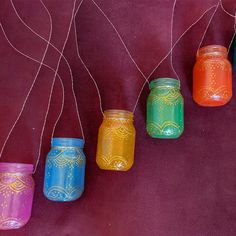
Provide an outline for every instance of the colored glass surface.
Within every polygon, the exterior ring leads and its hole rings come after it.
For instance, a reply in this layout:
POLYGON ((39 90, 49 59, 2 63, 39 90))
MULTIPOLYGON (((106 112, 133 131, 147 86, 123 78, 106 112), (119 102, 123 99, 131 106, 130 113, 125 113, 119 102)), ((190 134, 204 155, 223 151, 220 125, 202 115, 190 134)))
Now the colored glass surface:
POLYGON ((34 192, 34 182, 32 177, 33 165, 29 164, 13 163, 0 163, 0 230, 4 230, 15 229, 19 228, 25 225, 29 220, 31 216, 32 205, 34 192))
POLYGON ((86 159, 83 150, 84 141, 82 139, 62 138, 52 138, 52 147, 50 151, 47 156, 45 168, 44 187, 44 194, 49 200, 66 202, 67 201, 73 201, 79 198, 82 194, 84 190, 85 167, 86 159))
POLYGON ((146 128, 149 135, 154 138, 177 138, 183 133, 184 127, 184 105, 183 98, 180 92, 180 83, 178 80, 170 78, 160 78, 152 81, 150 85, 151 90, 147 100, 147 113, 146 128))
POLYGON ((134 160, 135 136, 135 129, 133 123, 133 113, 125 110, 108 110, 104 112, 104 118, 102 123, 99 129, 98 138, 97 150, 96 161, 98 165, 101 169, 108 170, 127 171, 132 167, 134 160))
POLYGON ((193 98, 195 102, 201 106, 220 106, 224 105, 229 102, 232 96, 232 67, 230 63, 227 58, 227 50, 225 47, 218 45, 211 45, 199 49, 197 53, 196 62, 193 71, 193 98))

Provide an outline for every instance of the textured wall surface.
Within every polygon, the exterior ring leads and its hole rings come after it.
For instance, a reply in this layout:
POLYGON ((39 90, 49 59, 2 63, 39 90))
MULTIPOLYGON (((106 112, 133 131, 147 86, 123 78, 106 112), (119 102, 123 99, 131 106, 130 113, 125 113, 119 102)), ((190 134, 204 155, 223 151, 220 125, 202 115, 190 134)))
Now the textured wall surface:
MULTIPOLYGON (((146 84, 135 111, 135 125, 137 133, 135 156, 135 163, 132 169, 126 173, 100 171, 95 162, 97 135, 98 128, 102 120, 96 88, 84 65, 86 65, 91 74, 97 82, 101 95, 103 109, 114 108, 133 110, 138 96, 146 77, 150 76, 150 80, 156 77, 174 77, 168 56, 156 70, 155 68, 171 48, 171 14, 174 0, 95 0, 75 1, 71 0, 2 0, 0 4, 0 18, 1 22, 0 43, 0 146, 2 150, 1 161, 33 163, 37 164, 37 156, 41 153, 38 167, 34 176, 36 188, 31 221, 23 228, 15 231, 1 231, 0 236, 39 236, 43 235, 78 236, 129 236, 236 236, 236 147, 235 142, 236 124, 236 96, 227 106, 216 108, 201 108, 192 101, 192 70, 195 59, 195 54, 205 30, 218 2, 214 0, 177 0, 174 17, 173 32, 173 44, 177 41, 181 34, 203 14, 207 9, 211 8, 181 39, 173 51, 173 63, 181 81, 182 92, 185 100, 185 131, 181 138, 174 140, 163 140, 153 139, 148 136, 145 129, 146 100, 149 90, 146 84), (71 81, 73 81, 76 98, 86 141, 85 150, 87 158, 85 191, 82 198, 75 202, 67 203, 57 203, 48 201, 43 195, 43 184, 45 157, 50 148, 50 138, 62 106, 64 85, 64 110, 55 129, 55 137, 81 137, 82 133, 77 116, 71 81), (77 41, 81 59, 77 56, 76 43, 77 41), (14 125, 18 116, 18 122, 14 125)), ((221 44, 228 47, 233 34, 234 19, 226 14, 219 6, 201 45, 214 44, 221 44)), ((224 8, 232 14, 236 11, 236 3, 232 0, 223 0, 224 8)), ((233 92, 236 93, 236 82, 233 80, 233 92)))

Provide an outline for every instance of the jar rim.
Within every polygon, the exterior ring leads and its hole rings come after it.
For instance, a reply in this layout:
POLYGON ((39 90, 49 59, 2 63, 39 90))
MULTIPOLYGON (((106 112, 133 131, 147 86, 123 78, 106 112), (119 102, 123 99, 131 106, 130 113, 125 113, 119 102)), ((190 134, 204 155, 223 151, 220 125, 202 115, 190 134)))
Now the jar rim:
POLYGON ((203 47, 202 47, 198 49, 197 53, 197 57, 201 56, 201 55, 214 53, 221 54, 227 54, 227 48, 225 46, 219 45, 208 45, 203 47))
POLYGON ((133 116, 133 112, 127 110, 117 109, 107 109, 109 110, 105 110, 104 113, 105 116, 117 117, 124 118, 133 118, 134 114, 133 116))
POLYGON ((19 172, 28 173, 32 174, 33 172, 33 164, 18 163, 8 162, 1 162, 0 165, 0 172, 19 172))
POLYGON ((174 78, 162 77, 164 78, 157 78, 151 81, 150 83, 150 87, 151 89, 155 87, 164 86, 177 87, 179 90, 180 86, 180 81, 174 78))
POLYGON ((84 147, 84 143, 85 143, 83 139, 75 138, 55 137, 57 138, 52 138, 51 143, 52 146, 56 146, 71 147, 75 147, 82 148, 84 147))

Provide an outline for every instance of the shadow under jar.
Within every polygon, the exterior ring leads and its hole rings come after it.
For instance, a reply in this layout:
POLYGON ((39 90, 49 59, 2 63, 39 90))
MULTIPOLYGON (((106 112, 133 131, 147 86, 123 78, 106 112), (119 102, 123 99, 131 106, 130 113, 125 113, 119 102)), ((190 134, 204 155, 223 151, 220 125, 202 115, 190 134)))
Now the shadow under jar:
POLYGON ((184 101, 182 96, 180 92, 180 81, 176 79, 170 78, 159 78, 154 80, 150 84, 150 88, 151 90, 147 100, 147 115, 146 128, 149 135, 154 138, 164 138, 162 139, 171 138, 177 138, 183 133, 184 127, 184 101))
POLYGON ((32 177, 33 169, 33 164, 11 163, 0 163, 0 230, 4 230, 15 229, 19 228, 25 225, 29 220, 31 216, 32 207, 34 192, 34 181, 32 177))
POLYGON ((79 198, 82 194, 84 190, 85 166, 86 159, 83 151, 84 141, 83 139, 67 138, 52 138, 52 147, 46 158, 45 172, 44 183, 44 194, 49 200, 56 201, 64 202, 73 201, 79 198))
POLYGON ((209 45, 198 50, 196 58, 196 62, 193 71, 193 98, 196 103, 201 106, 205 106, 209 107, 220 106, 224 105, 229 102, 232 96, 232 67, 230 63, 227 58, 227 50, 225 47, 218 45, 209 45))
POLYGON ((108 170, 125 171, 129 170, 132 166, 134 162, 135 135, 136 132, 133 123, 133 113, 125 110, 117 110, 114 109, 110 110, 105 110, 104 115, 103 121, 99 129, 98 138, 96 161, 100 169, 108 170))

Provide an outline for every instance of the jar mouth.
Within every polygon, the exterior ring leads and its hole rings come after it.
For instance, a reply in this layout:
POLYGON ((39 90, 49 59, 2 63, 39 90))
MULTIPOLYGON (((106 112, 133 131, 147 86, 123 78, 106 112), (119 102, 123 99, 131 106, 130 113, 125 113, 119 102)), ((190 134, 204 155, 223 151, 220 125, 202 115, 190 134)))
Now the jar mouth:
POLYGON ((221 45, 206 45, 208 46, 201 47, 197 52, 197 59, 200 56, 208 54, 219 55, 227 55, 227 48, 221 45))
POLYGON ((84 146, 84 141, 83 139, 75 138, 52 138, 51 144, 54 148, 54 146, 69 147, 74 147, 83 148, 84 146))
POLYGON ((22 173, 20 172, 25 173, 32 174, 33 172, 33 164, 17 163, 11 163, 5 162, 1 162, 0 165, 0 172, 4 172, 17 173, 22 173))
POLYGON ((125 118, 129 119, 133 119, 133 115, 134 117, 133 113, 127 110, 111 109, 107 110, 104 111, 104 116, 107 117, 125 118))
POLYGON ((151 89, 157 87, 162 87, 160 86, 166 87, 164 86, 170 87, 174 87, 180 89, 180 81, 176 79, 172 78, 157 78, 153 80, 152 80, 150 84, 150 87, 151 89))

